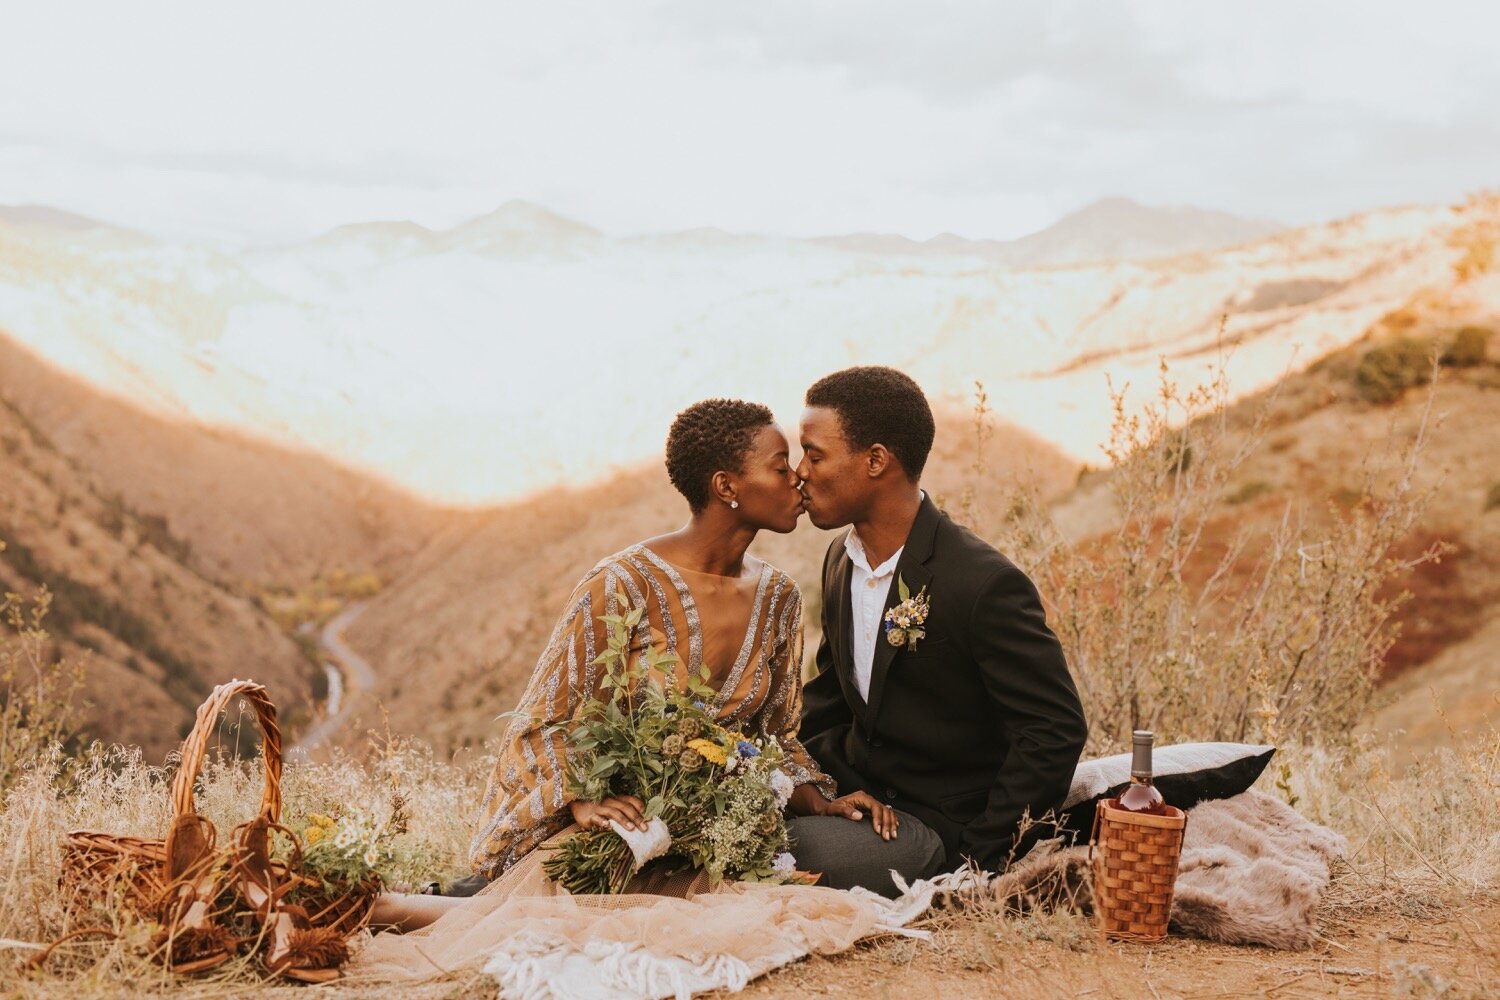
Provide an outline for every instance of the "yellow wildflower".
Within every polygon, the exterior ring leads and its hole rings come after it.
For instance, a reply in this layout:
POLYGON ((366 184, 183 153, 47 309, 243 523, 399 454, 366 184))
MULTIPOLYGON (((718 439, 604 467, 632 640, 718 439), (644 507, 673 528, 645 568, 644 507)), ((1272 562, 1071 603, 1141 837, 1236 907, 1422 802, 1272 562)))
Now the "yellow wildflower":
POLYGON ((722 765, 726 763, 727 755, 724 749, 710 740, 701 738, 688 741, 688 747, 696 751, 705 759, 717 765, 722 765))
POLYGON ((316 844, 322 838, 324 831, 322 827, 315 825, 311 825, 305 830, 304 838, 309 846, 316 844))

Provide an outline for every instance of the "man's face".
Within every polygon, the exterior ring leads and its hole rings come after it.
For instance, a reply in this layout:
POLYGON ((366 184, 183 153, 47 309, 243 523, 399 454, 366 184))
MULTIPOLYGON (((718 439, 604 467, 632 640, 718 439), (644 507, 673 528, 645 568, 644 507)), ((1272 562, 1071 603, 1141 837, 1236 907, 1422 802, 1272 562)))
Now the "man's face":
POLYGON ((803 455, 796 471, 801 481, 807 513, 813 524, 822 529, 838 528, 852 523, 864 516, 873 484, 868 474, 867 453, 851 451, 837 411, 824 407, 808 407, 802 414, 799 430, 803 455))

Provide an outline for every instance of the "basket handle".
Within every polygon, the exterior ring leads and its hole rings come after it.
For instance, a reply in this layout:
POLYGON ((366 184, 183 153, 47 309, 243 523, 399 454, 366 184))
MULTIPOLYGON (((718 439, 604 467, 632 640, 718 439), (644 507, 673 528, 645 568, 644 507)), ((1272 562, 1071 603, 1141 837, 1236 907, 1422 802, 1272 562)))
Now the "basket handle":
POLYGON ((1092 865, 1094 854, 1094 849, 1098 836, 1103 812, 1104 800, 1101 800, 1096 803, 1096 808, 1089 840, 1088 849, 1088 863, 1092 865))
POLYGON ((174 780, 172 789, 174 823, 184 817, 197 817, 194 788, 207 748, 208 742, 215 729, 218 716, 239 696, 251 703, 263 735, 262 752, 265 770, 265 781, 259 814, 273 824, 279 823, 282 804, 281 786, 282 754, 281 732, 276 720, 276 709, 263 685, 249 680, 231 680, 214 688, 205 702, 198 709, 193 729, 183 743, 180 768, 174 780))

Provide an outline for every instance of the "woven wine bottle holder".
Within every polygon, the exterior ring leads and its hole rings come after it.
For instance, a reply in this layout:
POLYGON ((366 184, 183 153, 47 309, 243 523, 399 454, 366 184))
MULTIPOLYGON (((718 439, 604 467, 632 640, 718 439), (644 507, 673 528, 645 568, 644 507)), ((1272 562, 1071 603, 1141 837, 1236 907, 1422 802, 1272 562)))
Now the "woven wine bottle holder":
POLYGON ((1095 911, 1099 928, 1107 938, 1152 942, 1166 937, 1186 823, 1186 813, 1169 805, 1165 815, 1140 814, 1118 809, 1105 800, 1098 802, 1090 849, 1095 911))

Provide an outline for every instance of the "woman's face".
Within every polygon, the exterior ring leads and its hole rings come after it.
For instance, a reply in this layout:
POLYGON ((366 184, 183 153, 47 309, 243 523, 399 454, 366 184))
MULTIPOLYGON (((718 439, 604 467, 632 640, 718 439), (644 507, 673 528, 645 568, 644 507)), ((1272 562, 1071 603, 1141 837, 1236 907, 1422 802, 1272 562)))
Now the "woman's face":
POLYGON ((742 472, 731 476, 739 506, 737 511, 743 521, 752 527, 783 533, 791 533, 803 511, 803 497, 798 488, 798 478, 789 461, 789 444, 784 434, 775 425, 767 425, 758 431, 744 460, 742 472))

